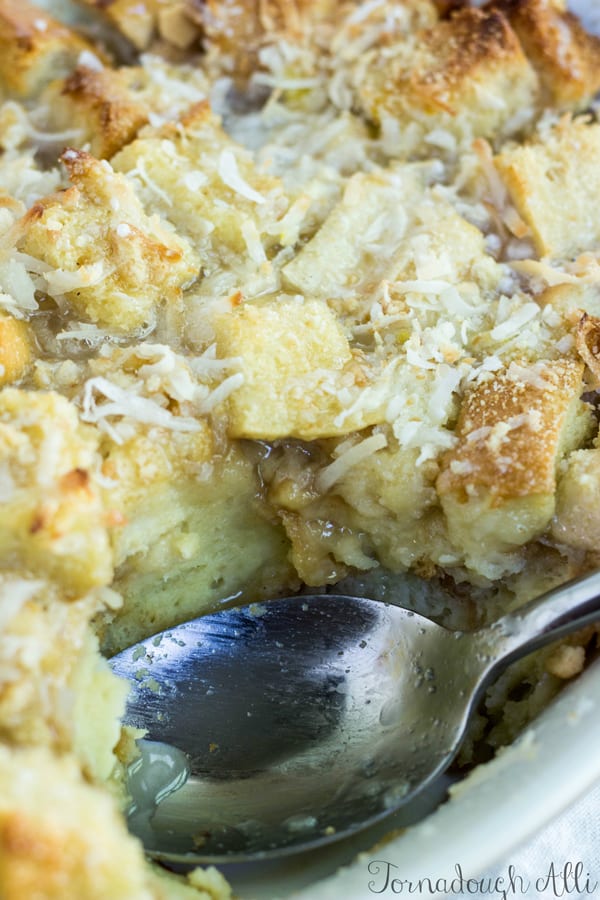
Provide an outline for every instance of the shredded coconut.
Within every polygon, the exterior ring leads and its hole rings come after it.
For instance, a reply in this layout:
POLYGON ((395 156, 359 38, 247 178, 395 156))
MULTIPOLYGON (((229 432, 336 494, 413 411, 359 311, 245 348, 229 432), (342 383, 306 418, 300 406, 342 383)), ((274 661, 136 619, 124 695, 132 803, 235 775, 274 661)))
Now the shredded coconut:
POLYGON ((543 279, 549 286, 553 286, 561 284, 577 284, 580 280, 577 276, 555 267, 548 262, 543 260, 526 259, 522 260, 516 260, 512 262, 512 267, 518 272, 528 276, 543 279))
POLYGON ((101 283, 111 273, 104 266, 102 260, 92 264, 82 266, 74 271, 58 269, 45 272, 42 276, 46 282, 50 295, 65 294, 79 289, 92 287, 101 283))
POLYGON ((243 360, 239 357, 232 357, 221 359, 216 357, 217 348, 215 344, 211 344, 201 356, 191 357, 188 362, 193 372, 200 378, 212 378, 215 373, 225 372, 229 370, 239 368, 243 360))
POLYGON ((494 327, 490 334, 491 338, 495 341, 503 341, 518 333, 523 326, 540 314, 540 307, 535 302, 527 302, 518 308, 511 316, 494 327))
POLYGON ((553 385, 544 378, 543 374, 546 367, 545 363, 541 361, 528 366, 524 366, 513 360, 510 364, 506 374, 509 380, 518 383, 525 383, 544 391, 553 390, 553 385))
POLYGON ((10 259, 5 262, 0 260, 0 283, 3 293, 0 297, 0 304, 6 309, 17 315, 34 311, 38 309, 38 303, 35 296, 35 284, 24 265, 15 259, 10 259))
POLYGON ((243 374, 238 372, 226 378, 198 404, 200 413, 207 413, 211 411, 228 397, 244 383, 244 378, 243 374))
POLYGON ((138 158, 136 167, 127 173, 129 177, 137 176, 151 191, 169 207, 173 205, 172 199, 151 177, 148 173, 142 160, 138 158))
POLYGON ((0 590, 0 629, 3 631, 9 626, 11 621, 16 617, 24 605, 36 595, 43 587, 43 582, 36 580, 29 580, 12 578, 2 584, 0 590))
POLYGON ((222 181, 233 190, 252 202, 259 204, 263 204, 265 200, 264 196, 252 188, 242 177, 239 172, 236 159, 232 151, 228 150, 224 150, 220 153, 218 168, 218 173, 222 181))
POLYGON ((206 174, 199 170, 195 170, 190 172, 186 172, 183 177, 183 183, 188 191, 195 192, 206 185, 208 180, 206 174))
POLYGON ((170 430, 184 432, 192 432, 200 430, 200 424, 194 419, 176 416, 153 401, 121 388, 102 376, 97 376, 90 379, 85 383, 82 400, 82 420, 103 426, 117 443, 123 443, 123 439, 107 421, 108 417, 116 416, 129 418, 144 424, 153 425, 170 430), (96 395, 106 398, 109 402, 98 404, 96 395))
POLYGON ((383 433, 379 432, 360 441, 344 451, 339 457, 319 472, 316 479, 316 486, 320 492, 325 493, 348 472, 348 470, 371 455, 387 446, 387 439, 383 433))
POLYGON ((86 49, 81 52, 78 59, 78 66, 82 66, 94 71, 99 72, 103 70, 104 68, 103 64, 97 55, 86 49))
POLYGON ((250 219, 246 219, 242 224, 241 230, 247 247, 250 258, 258 265, 267 261, 267 257, 257 229, 255 223, 250 219))

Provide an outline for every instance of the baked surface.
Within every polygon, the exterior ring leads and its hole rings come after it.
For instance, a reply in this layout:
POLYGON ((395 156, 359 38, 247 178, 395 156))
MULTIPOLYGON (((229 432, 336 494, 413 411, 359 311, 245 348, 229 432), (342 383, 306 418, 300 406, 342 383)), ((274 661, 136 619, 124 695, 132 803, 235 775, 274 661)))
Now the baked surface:
MULTIPOLYGON (((594 393, 600 385, 600 131, 592 100, 600 87, 600 42, 557 0, 492 0, 481 7, 428 0, 335 3, 329 0, 107 2, 46 8, 0 0, 0 858, 0 895, 4 898, 227 898, 229 889, 217 873, 195 873, 187 883, 151 870, 120 815, 122 770, 131 741, 120 725, 125 693, 101 656, 228 600, 243 602, 385 573, 414 573, 448 590, 449 608, 427 610, 470 628, 599 562, 600 443, 594 393), (78 827, 87 818, 99 823, 92 837, 78 827)), ((492 748, 505 741, 582 667, 595 638, 589 631, 509 672, 489 695, 477 727, 492 748)))

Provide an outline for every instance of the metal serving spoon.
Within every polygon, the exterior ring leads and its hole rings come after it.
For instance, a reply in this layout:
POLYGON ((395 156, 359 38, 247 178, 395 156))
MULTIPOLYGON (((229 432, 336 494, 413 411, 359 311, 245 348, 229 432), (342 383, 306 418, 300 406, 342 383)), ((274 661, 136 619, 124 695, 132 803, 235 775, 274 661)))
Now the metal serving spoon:
POLYGON ((380 601, 333 595, 299 596, 208 615, 176 627, 130 648, 110 660, 113 670, 132 682, 125 721, 148 730, 141 757, 130 772, 130 828, 140 835, 151 857, 174 862, 224 862, 273 857, 327 843, 370 825, 412 800, 446 770, 458 751, 469 718, 486 687, 508 663, 549 642, 600 618, 600 573, 595 573, 545 594, 491 626, 472 633, 451 632, 420 615, 380 601))

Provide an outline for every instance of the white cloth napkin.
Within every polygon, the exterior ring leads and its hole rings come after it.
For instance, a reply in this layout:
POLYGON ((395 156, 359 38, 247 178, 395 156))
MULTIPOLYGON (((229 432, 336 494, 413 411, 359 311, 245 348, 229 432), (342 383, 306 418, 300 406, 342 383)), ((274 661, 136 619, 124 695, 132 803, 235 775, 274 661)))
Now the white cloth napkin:
MULTIPOLYGON (((472 893, 474 897, 525 900, 551 900, 557 898, 596 900, 600 897, 600 782, 564 812, 519 850, 513 851, 503 863, 478 877, 481 887, 472 893)), ((590 748, 590 752, 597 752, 596 748, 590 748)))

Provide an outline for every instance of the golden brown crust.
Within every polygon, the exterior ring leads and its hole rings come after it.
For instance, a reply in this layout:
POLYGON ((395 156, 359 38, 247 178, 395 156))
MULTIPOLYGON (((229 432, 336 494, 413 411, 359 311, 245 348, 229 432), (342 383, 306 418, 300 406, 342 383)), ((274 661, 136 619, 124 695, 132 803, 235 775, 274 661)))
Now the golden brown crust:
POLYGON ((92 50, 91 46, 72 30, 57 21, 38 7, 20 0, 0 0, 0 88, 10 95, 21 97, 31 97, 38 93, 49 81, 69 72, 75 66, 78 55, 84 50, 92 50))
POLYGON ((131 76, 131 70, 116 71, 108 68, 92 69, 79 65, 62 84, 58 101, 63 101, 65 106, 64 124, 82 125, 85 132, 83 140, 90 142, 90 153, 99 158, 109 158, 134 137, 137 132, 148 120, 147 107, 127 88, 127 81, 131 76))
POLYGON ((469 5, 469 0, 432 0, 441 17, 446 17, 456 11, 469 5))
POLYGON ((44 129, 57 134, 59 139, 63 132, 68 135, 70 144, 89 152, 98 159, 109 159, 135 138, 142 127, 148 124, 149 119, 173 121, 182 108, 182 121, 198 104, 190 105, 186 95, 201 95, 205 80, 199 71, 190 71, 185 90, 180 97, 174 96, 170 88, 174 70, 168 63, 154 56, 143 65, 114 68, 99 65, 93 61, 80 63, 67 78, 54 80, 42 94, 40 99, 44 117, 44 129))
POLYGON ((179 48, 189 48, 198 40, 200 33, 194 2, 185 0, 112 0, 82 0, 88 5, 100 13, 129 40, 137 50, 146 50, 154 40, 161 38, 179 48))
POLYGON ((294 42, 302 40, 313 25, 329 17, 332 13, 343 14, 342 8, 354 5, 346 2, 341 4, 333 0, 248 0, 208 0, 202 6, 200 15, 206 42, 224 58, 229 60, 228 68, 239 77, 247 77, 256 66, 258 52, 266 37, 271 42, 279 37, 294 42))
POLYGON ((406 128, 414 129, 416 124, 422 124, 424 138, 431 129, 444 128, 462 140, 469 131, 473 137, 492 137, 502 133, 507 125, 509 133, 516 122, 523 122, 533 115, 538 89, 537 77, 526 59, 518 39, 504 15, 498 11, 464 8, 425 31, 418 33, 411 44, 399 43, 395 54, 384 51, 360 75, 357 85, 359 101, 368 117, 380 124, 388 116, 396 119, 406 128))
POLYGON ((4 900, 22 900, 33 897, 55 900, 151 900, 141 847, 127 832, 112 798, 86 784, 72 761, 56 757, 41 748, 29 750, 9 750, 3 746, 0 751, 0 894, 4 900))
POLYGON ((157 304, 165 300, 172 303, 179 297, 182 283, 193 281, 196 271, 190 247, 155 217, 147 217, 130 183, 122 175, 114 173, 107 161, 99 161, 86 152, 69 149, 61 156, 73 185, 36 203, 21 220, 21 247, 58 271, 59 282, 53 287, 51 281, 47 290, 65 295, 78 313, 94 323, 119 331, 135 329, 153 321, 157 304), (76 278, 75 285, 61 283, 65 274, 76 278))
POLYGON ((494 0, 489 6, 500 11, 507 17, 515 31, 530 61, 538 73, 546 94, 546 100, 552 104, 565 107, 584 105, 600 88, 600 38, 587 32, 574 14, 564 10, 564 4, 551 0, 494 0))
POLYGON ((511 65, 514 59, 520 57, 520 46, 505 17, 495 11, 489 12, 468 8, 458 12, 447 22, 442 22, 424 36, 424 47, 436 62, 429 70, 420 72, 416 71, 411 74, 411 85, 414 91, 422 97, 423 102, 456 113, 457 109, 456 101, 467 79, 476 78, 482 69, 486 70, 491 66, 511 65))
POLYGON ((456 431, 459 442, 456 448, 447 454, 437 485, 439 495, 455 492, 467 497, 482 488, 491 494, 496 501, 554 492, 556 467, 563 431, 569 408, 582 391, 583 364, 577 361, 565 359, 532 366, 514 366, 467 393, 462 404, 456 431))
POLYGON ((32 363, 32 338, 30 326, 22 320, 17 319, 12 316, 0 314, 0 386, 12 383, 22 378, 32 363))
POLYGON ((593 377, 593 384, 589 386, 597 390, 600 386, 600 318, 584 313, 578 324, 576 335, 576 348, 581 358, 588 368, 593 377))
POLYGON ((532 363, 511 363, 506 370, 468 392, 463 400, 455 434, 459 443, 442 459, 442 470, 436 484, 451 541, 464 554, 468 566, 494 580, 509 571, 519 571, 524 564, 519 548, 535 540, 549 528, 555 508, 556 484, 560 461, 572 450, 580 446, 590 436, 593 426, 591 413, 581 401, 583 363, 569 359, 532 363))
POLYGON ((38 577, 42 575, 58 584, 66 598, 80 597, 92 588, 109 584, 113 575, 112 556, 98 484, 73 473, 75 469, 87 472, 96 464, 96 440, 80 422, 75 407, 59 394, 6 388, 0 394, 0 461, 9 485, 3 497, 3 515, 0 521, 0 563, 5 569, 16 565, 38 577), (49 453, 50 441, 54 441, 56 452, 49 453), (38 487, 41 478, 45 488, 38 487))

